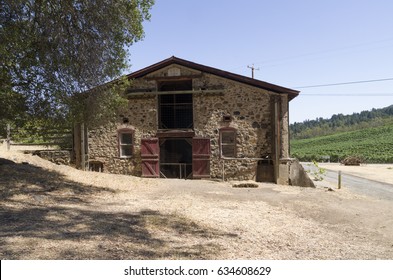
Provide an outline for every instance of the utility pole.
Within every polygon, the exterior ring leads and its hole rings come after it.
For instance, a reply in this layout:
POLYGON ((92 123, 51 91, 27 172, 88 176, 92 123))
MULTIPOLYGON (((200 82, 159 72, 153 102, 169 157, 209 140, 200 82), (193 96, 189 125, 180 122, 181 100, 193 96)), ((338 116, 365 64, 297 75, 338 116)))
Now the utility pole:
POLYGON ((259 68, 255 68, 253 63, 252 66, 246 66, 251 69, 252 73, 252 79, 254 79, 254 70, 261 70, 259 68))

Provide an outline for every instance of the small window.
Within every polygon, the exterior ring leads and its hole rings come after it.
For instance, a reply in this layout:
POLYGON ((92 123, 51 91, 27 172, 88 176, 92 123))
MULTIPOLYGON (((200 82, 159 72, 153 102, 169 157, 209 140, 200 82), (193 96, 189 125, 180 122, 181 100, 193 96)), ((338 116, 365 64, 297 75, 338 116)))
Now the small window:
POLYGON ((220 133, 220 141, 221 151, 221 155, 225 157, 236 157, 236 131, 231 129, 232 130, 221 130, 220 133))
POLYGON ((232 120, 231 116, 229 115, 224 115, 223 118, 223 122, 231 122, 232 120))
POLYGON ((128 129, 126 130, 122 130, 118 132, 119 146, 119 156, 123 158, 127 158, 132 156, 133 152, 133 131, 128 129))
POLYGON ((89 170, 92 171, 99 172, 103 172, 103 163, 99 161, 93 161, 89 162, 89 170))

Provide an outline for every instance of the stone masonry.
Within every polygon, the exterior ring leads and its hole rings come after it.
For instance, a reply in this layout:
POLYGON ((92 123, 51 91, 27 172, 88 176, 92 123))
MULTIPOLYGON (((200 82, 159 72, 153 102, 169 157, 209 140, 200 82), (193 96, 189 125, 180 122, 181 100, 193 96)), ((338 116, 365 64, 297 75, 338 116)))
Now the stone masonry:
POLYGON ((141 168, 140 145, 142 138, 155 137, 158 129, 158 96, 154 93, 157 89, 156 78, 163 78, 173 71, 177 72, 180 77, 192 77, 193 101, 193 114, 195 137, 210 138, 211 146, 210 174, 212 178, 222 178, 224 160, 220 158, 219 129, 228 127, 236 129, 236 159, 225 159, 225 179, 256 180, 257 158, 267 157, 273 160, 274 148, 274 127, 273 118, 274 102, 279 100, 280 108, 279 112, 280 124, 280 158, 288 157, 288 99, 286 95, 273 92, 212 74, 185 67, 181 65, 170 65, 132 81, 131 89, 153 89, 152 93, 139 94, 134 96, 130 93, 128 110, 119 114, 118 122, 109 124, 94 130, 89 130, 88 137, 88 148, 89 160, 103 162, 104 172, 141 176, 141 168), (134 134, 133 156, 129 158, 120 158, 118 148, 118 129, 127 128, 132 130, 134 134), (224 121, 223 116, 230 116, 230 121, 224 121))

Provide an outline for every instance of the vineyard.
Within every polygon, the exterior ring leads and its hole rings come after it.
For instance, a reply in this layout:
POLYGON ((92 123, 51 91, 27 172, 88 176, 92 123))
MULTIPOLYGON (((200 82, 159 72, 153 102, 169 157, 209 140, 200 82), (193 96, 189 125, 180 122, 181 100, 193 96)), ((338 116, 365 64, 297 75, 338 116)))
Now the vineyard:
POLYGON ((314 160, 321 161, 329 157, 331 161, 337 161, 341 160, 347 156, 357 156, 362 157, 367 163, 393 163, 393 121, 392 121, 381 126, 354 131, 338 133, 326 136, 317 137, 308 139, 291 140, 291 151, 292 157, 295 157, 302 161, 309 161, 314 160))

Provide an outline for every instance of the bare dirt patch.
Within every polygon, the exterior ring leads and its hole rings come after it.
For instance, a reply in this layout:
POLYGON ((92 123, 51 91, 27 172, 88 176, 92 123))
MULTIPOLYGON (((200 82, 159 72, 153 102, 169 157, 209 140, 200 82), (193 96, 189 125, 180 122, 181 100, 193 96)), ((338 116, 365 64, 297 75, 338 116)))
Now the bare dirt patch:
POLYGON ((0 152, 0 157, 9 161, 0 162, 0 259, 7 259, 393 259, 393 206, 388 202, 354 194, 345 189, 329 192, 324 188, 308 189, 270 184, 258 184, 258 188, 232 188, 232 183, 200 180, 165 180, 145 179, 128 176, 79 171, 67 166, 56 165, 34 156, 10 152, 0 152))

